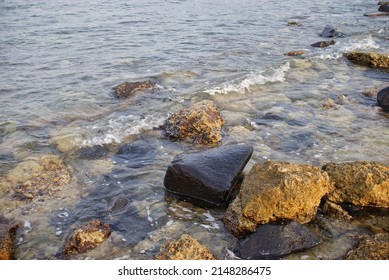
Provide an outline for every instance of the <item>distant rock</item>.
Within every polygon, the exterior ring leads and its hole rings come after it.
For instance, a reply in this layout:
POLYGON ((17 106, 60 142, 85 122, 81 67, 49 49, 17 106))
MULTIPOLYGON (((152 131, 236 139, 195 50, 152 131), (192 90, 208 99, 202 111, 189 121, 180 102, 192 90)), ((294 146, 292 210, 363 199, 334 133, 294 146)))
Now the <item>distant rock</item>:
POLYGON ((11 221, 2 216, 0 216, 0 260, 10 260, 14 258, 13 253, 13 247, 16 231, 19 226, 19 224, 11 221))
POLYGON ((340 33, 340 29, 333 26, 327 25, 320 34, 321 37, 329 38, 336 37, 343 37, 344 35, 341 31, 340 33))
POLYGON ((371 17, 378 17, 385 16, 389 16, 389 13, 385 12, 374 12, 372 13, 365 13, 364 16, 371 17))
POLYGON ((155 87, 155 83, 153 83, 150 81, 143 81, 141 82, 125 82, 115 87, 114 90, 115 97, 122 99, 126 98, 130 98, 134 96, 137 92, 153 89, 155 87))
POLYGON ((309 53, 305 50, 299 50, 295 51, 291 51, 283 54, 286 56, 299 56, 309 53))
POLYGON ((334 188, 328 195, 328 199, 336 203, 351 203, 360 206, 372 206, 389 208, 389 166, 374 162, 358 161, 357 162, 341 163, 330 163, 323 166, 323 170, 327 172, 331 182, 334 186, 334 188))
POLYGON ((260 226, 255 233, 249 235, 241 242, 237 245, 234 251, 237 256, 244 259, 276 259, 294 252, 300 251, 311 248, 320 243, 320 239, 305 226, 298 223, 298 222, 293 221, 285 224, 268 224, 260 226))
POLYGON ((109 225, 99 220, 94 220, 90 222, 79 227, 69 234, 67 238, 64 246, 62 252, 62 256, 67 256, 86 252, 94 248, 107 239, 111 235, 111 230, 109 225))
POLYGON ((340 106, 338 105, 337 105, 333 99, 329 98, 326 99, 321 102, 320 101, 321 106, 325 109, 336 109, 340 106))
POLYGON ((291 20, 289 21, 288 22, 288 26, 301 26, 302 25, 299 21, 295 20, 291 20))
POLYGON ((208 248, 201 244, 194 238, 184 233, 178 240, 174 240, 166 242, 161 248, 159 254, 155 256, 155 259, 160 260, 216 260, 215 256, 210 252, 208 248))
POLYGON ((230 204, 224 216, 224 221, 226 228, 230 230, 236 237, 242 237, 247 234, 255 231, 258 225, 284 219, 295 220, 301 223, 306 223, 312 220, 315 216, 322 197, 329 191, 330 185, 328 175, 317 167, 304 164, 293 164, 289 163, 269 161, 263 164, 255 164, 243 180, 240 192, 236 199, 230 204))
POLYGON ((246 164, 249 160, 252 154, 253 150, 252 146, 244 144, 236 144, 204 150, 203 152, 181 154, 175 157, 167 170, 164 181, 165 188, 170 193, 184 199, 188 199, 192 202, 207 206, 219 206, 224 205, 238 180, 246 164))
POLYGON ((353 51, 346 54, 346 57, 352 62, 359 65, 371 67, 376 68, 389 68, 389 55, 385 54, 381 54, 372 52, 353 51))
POLYGON ((379 0, 378 5, 389 5, 389 1, 380 1, 379 0))
POLYGON ((352 260, 389 260, 389 233, 380 233, 371 237, 367 237, 367 238, 361 241, 357 248, 349 252, 345 259, 352 260))
POLYGON ((189 141, 196 144, 211 144, 218 143, 222 138, 221 129, 224 124, 224 119, 221 115, 219 110, 211 100, 205 100, 194 104, 189 108, 180 110, 172 114, 165 122, 163 126, 168 136, 173 139, 189 141))
POLYGON ((379 9, 378 10, 378 11, 385 12, 389 13, 389 4, 384 4, 380 5, 379 9))
POLYGON ((329 40, 331 41, 320 41, 310 45, 313 47, 324 48, 335 44, 336 42, 333 40, 329 40))
POLYGON ((377 102, 378 106, 379 106, 383 109, 389 111, 389 87, 385 87, 387 88, 384 88, 377 93, 377 102))
POLYGON ((59 191, 60 190, 71 181, 72 175, 72 171, 70 167, 61 160, 58 156, 52 155, 46 155, 39 158, 32 157, 22 162, 9 172, 7 179, 14 187, 15 196, 21 199, 33 199, 37 197, 47 196, 59 191))

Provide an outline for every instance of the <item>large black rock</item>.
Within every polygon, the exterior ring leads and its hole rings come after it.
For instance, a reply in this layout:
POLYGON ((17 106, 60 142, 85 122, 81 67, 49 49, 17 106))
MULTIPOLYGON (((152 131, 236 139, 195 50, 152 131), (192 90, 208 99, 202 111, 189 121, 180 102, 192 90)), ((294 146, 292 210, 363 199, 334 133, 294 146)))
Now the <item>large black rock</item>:
POLYGON ((378 10, 378 11, 385 12, 389 13, 389 4, 384 4, 380 6, 378 10))
POLYGON ((171 194, 198 204, 202 206, 215 207, 224 205, 238 180, 245 166, 252 154, 253 150, 252 146, 245 144, 236 144, 210 149, 196 153, 181 154, 175 157, 167 170, 164 181, 165 189, 171 194))
POLYGON ((256 232, 250 235, 235 247, 234 251, 236 255, 243 259, 278 259, 293 252, 300 251, 311 248, 320 243, 319 238, 309 230, 306 226, 302 225, 295 221, 293 221, 286 224, 267 224, 259 227, 256 232))
POLYGON ((378 106, 379 106, 383 109, 389 111, 389 87, 386 87, 379 91, 377 95, 377 100, 378 106))

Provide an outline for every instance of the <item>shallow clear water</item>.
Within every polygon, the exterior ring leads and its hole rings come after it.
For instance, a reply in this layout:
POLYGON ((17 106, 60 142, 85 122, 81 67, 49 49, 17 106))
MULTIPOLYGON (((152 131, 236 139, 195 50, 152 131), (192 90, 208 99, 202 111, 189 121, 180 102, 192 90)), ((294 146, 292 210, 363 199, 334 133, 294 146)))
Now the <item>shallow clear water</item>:
POLYGON ((140 1, 42 1, 0 0, 0 176, 4 176, 20 162, 31 156, 58 154, 74 169, 74 176, 71 186, 51 199, 31 203, 15 201, 6 193, 2 194, 0 214, 25 222, 16 250, 18 258, 54 258, 69 227, 76 221, 86 221, 97 217, 111 224, 115 230, 109 242, 78 258, 150 258, 167 238, 189 232, 209 246, 221 258, 235 242, 225 230, 221 221, 223 210, 205 210, 164 196, 163 179, 167 166, 175 155, 181 152, 205 148, 168 141, 158 128, 170 113, 203 99, 213 99, 226 119, 222 144, 244 142, 254 146, 254 153, 247 169, 255 162, 271 159, 319 165, 330 161, 375 160, 389 165, 389 115, 378 108, 374 97, 365 97, 364 92, 385 87, 389 81, 389 72, 352 65, 342 55, 351 50, 371 50, 389 53, 389 17, 369 18, 362 14, 378 10, 376 1, 354 1, 350 4, 337 1, 290 1, 279 3, 249 0, 213 1, 202 0, 140 1), (123 81, 151 80, 157 82, 157 89, 128 100, 114 99, 111 89, 123 81), (327 39, 317 36, 327 24, 339 27, 345 35, 335 45, 325 49, 311 48, 310 44, 327 39), (126 206, 114 212, 108 211, 121 195, 129 200, 126 206), (305 49, 309 53, 301 58, 285 57, 284 52, 305 49), (130 145, 128 157, 124 159, 115 154, 122 145, 130 145), (321 103, 330 97, 338 104, 338 108, 324 109, 321 103), (287 25, 289 21, 298 21, 301 26, 287 25))

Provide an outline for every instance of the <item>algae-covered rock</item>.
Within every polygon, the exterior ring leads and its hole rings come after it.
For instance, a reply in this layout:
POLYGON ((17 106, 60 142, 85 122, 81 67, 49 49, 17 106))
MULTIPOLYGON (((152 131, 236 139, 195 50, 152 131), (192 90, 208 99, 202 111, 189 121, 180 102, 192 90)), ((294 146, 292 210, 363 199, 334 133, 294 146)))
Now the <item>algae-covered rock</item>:
POLYGON ((381 54, 372 52, 352 51, 346 54, 347 59, 354 63, 362 66, 366 66, 376 68, 389 68, 389 55, 387 54, 381 54))
POLYGON ((210 252, 208 248, 201 244, 194 238, 184 233, 178 240, 169 241, 162 245, 160 252, 154 259, 161 260, 216 260, 215 256, 210 252))
POLYGON ((99 220, 94 220, 77 228, 72 232, 68 236, 62 251, 62 256, 68 256, 73 254, 77 254, 86 252, 94 248, 107 239, 111 235, 111 230, 109 225, 99 220))
POLYGON ((374 162, 358 161, 357 162, 343 163, 332 163, 326 164, 323 168, 328 174, 331 182, 335 187, 328 195, 328 199, 337 203, 351 203, 355 205, 362 206, 389 207, 389 166, 374 162))
POLYGON ((255 164, 250 171, 244 178, 239 195, 229 206, 225 214, 224 219, 225 226, 237 237, 241 237, 256 230, 257 226, 282 219, 288 219, 295 220, 301 223, 306 223, 315 217, 321 198, 330 190, 330 185, 327 174, 323 172, 317 167, 304 164, 295 164, 280 162, 272 162, 270 161, 263 164, 255 164))
POLYGON ((357 248, 349 252, 346 259, 351 260, 389 260, 389 233, 379 233, 372 237, 368 237, 360 242, 357 248))
POLYGON ((198 144, 207 144, 218 143, 222 138, 221 129, 224 123, 224 119, 221 115, 219 110, 211 100, 205 100, 194 104, 189 108, 180 110, 174 113, 165 121, 164 126, 166 133, 170 138, 189 141, 198 144))
POLYGON ((0 216, 0 260, 9 260, 13 259, 13 245, 16 232, 16 231, 19 226, 19 224, 11 221, 2 216, 0 216))
POLYGON ((153 83, 150 81, 144 81, 140 82, 125 82, 119 85, 114 88, 114 92, 116 97, 121 99, 133 97, 137 92, 139 92, 147 90, 152 89, 155 87, 155 83, 153 83))
POLYGON ((60 190, 71 181, 72 175, 72 171, 70 167, 62 161, 62 159, 54 155, 46 155, 38 158, 32 157, 22 162, 9 172, 7 179, 12 186, 17 197, 21 199, 32 199, 52 194, 60 190))

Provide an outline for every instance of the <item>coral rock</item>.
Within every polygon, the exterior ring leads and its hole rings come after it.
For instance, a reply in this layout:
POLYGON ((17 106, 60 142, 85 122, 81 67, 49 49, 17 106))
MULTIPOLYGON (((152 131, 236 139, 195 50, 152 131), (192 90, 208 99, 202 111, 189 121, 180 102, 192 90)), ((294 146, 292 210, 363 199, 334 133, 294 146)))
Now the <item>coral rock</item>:
POLYGON ((203 245, 199 243, 196 239, 188 235, 184 234, 178 240, 174 241, 168 241, 161 247, 160 252, 155 258, 158 260, 216 260, 215 256, 203 245))
POLYGON ((62 255, 67 256, 73 254, 83 253, 94 248, 98 245, 106 240, 111 234, 111 230, 109 225, 98 220, 94 220, 74 230, 67 238, 66 242, 62 251, 62 255))
POLYGON ((212 101, 208 100, 196 103, 189 108, 180 110, 171 115, 165 122, 164 125, 165 130, 168 136, 174 139, 190 141, 197 144, 208 144, 217 143, 222 139, 221 130, 224 123, 224 119, 221 115, 219 110, 212 101))
POLYGON ((371 52, 367 52, 353 51, 347 53, 346 56, 350 61, 356 64, 375 68, 389 68, 389 55, 387 54, 382 54, 371 52))
POLYGON ((389 207, 389 167, 382 164, 373 162, 357 161, 358 162, 344 163, 329 163, 322 167, 328 173, 331 183, 333 183, 335 188, 328 194, 328 199, 336 203, 351 203, 355 205, 362 206, 389 207))
POLYGON ((322 197, 329 191, 330 185, 327 174, 321 171, 318 167, 302 164, 295 164, 269 161, 263 164, 255 164, 248 174, 244 178, 239 195, 229 206, 225 214, 224 219, 225 226, 237 237, 241 237, 256 230, 257 226, 282 219, 288 219, 295 220, 301 223, 306 223, 315 217, 319 205, 322 197))

